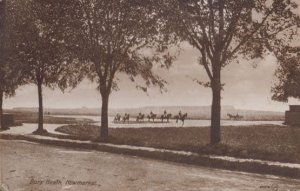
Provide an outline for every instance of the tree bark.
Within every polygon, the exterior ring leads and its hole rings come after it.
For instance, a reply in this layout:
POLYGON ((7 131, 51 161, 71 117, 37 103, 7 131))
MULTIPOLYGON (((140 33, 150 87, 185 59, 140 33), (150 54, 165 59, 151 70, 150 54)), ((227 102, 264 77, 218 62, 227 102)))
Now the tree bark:
POLYGON ((1 2, 0 0, 0 32, 4 32, 5 28, 6 12, 5 14, 6 8, 6 0, 2 0, 1 2))
POLYGON ((7 129, 6 128, 4 123, 3 112, 3 99, 4 93, 1 89, 0 91, 0 125, 1 127, 0 128, 3 130, 7 129))
POLYGON ((38 121, 38 132, 42 132, 44 131, 43 126, 43 102, 42 87, 42 81, 39 81, 39 79, 37 84, 38 88, 38 98, 39 106, 38 121))
POLYGON ((109 95, 106 91, 105 93, 101 94, 102 98, 102 102, 101 115, 101 122, 100 137, 108 137, 108 107, 109 95))
POLYGON ((220 58, 221 57, 217 56, 216 57, 213 64, 213 77, 211 85, 212 91, 212 99, 211 118, 211 125, 210 140, 211 144, 216 144, 220 142, 221 140, 220 119, 221 121, 221 69, 220 58))
POLYGON ((212 88, 212 100, 211 119, 211 129, 210 138, 211 144, 216 144, 220 142, 221 138, 220 126, 221 114, 221 89, 216 87, 212 88))

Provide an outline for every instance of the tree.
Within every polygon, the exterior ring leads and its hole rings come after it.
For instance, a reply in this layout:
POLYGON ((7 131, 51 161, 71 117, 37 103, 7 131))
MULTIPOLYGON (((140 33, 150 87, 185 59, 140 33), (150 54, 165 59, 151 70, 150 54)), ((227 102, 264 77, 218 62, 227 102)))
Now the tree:
POLYGON ((15 91, 20 84, 21 86, 21 81, 19 77, 19 71, 13 63, 14 61, 14 48, 10 40, 11 34, 10 17, 11 19, 11 7, 9 3, 7 5, 6 0, 2 0, 0 3, 0 128, 3 130, 9 128, 4 124, 3 115, 3 101, 5 97, 10 97, 15 95, 15 91))
POLYGON ((8 126, 4 123, 3 114, 3 102, 5 97, 10 97, 15 95, 15 91, 21 84, 22 83, 20 78, 19 77, 19 73, 18 69, 13 66, 10 61, 11 57, 10 58, 10 53, 7 53, 3 54, 5 51, 4 52, 1 46, 0 65, 0 128, 3 130, 8 129, 8 126))
POLYGON ((287 102, 290 97, 296 98, 299 99, 300 97, 300 47, 289 47, 289 46, 284 48, 276 52, 276 55, 278 59, 279 65, 277 69, 275 74, 278 80, 277 81, 272 88, 272 92, 273 94, 272 99, 278 101, 287 102))
POLYGON ((50 10, 35 1, 16 1, 15 9, 18 12, 15 12, 14 27, 15 32, 14 39, 15 46, 17 50, 17 56, 18 62, 17 67, 22 70, 23 79, 27 83, 32 83, 36 85, 38 90, 38 103, 39 107, 38 116, 38 128, 34 133, 41 134, 47 132, 43 127, 43 86, 53 89, 57 87, 64 91, 68 86, 75 87, 78 82, 83 78, 76 66, 69 64, 69 58, 65 51, 63 42, 56 39, 55 35, 58 31, 55 25, 46 27, 42 22, 42 20, 49 19, 49 14, 50 10))
POLYGON ((159 33, 159 24, 156 18, 157 14, 153 10, 151 1, 127 0, 75 0, 54 3, 46 0, 47 6, 53 9, 61 8, 60 12, 66 13, 63 17, 60 17, 60 21, 51 24, 60 23, 63 35, 62 40, 68 44, 68 48, 79 61, 83 63, 82 71, 86 73, 88 78, 92 81, 97 82, 99 91, 102 98, 101 117, 101 129, 100 137, 108 137, 108 109, 109 97, 112 91, 118 89, 117 81, 118 81, 117 75, 120 73, 126 73, 133 82, 137 77, 145 80, 145 85, 139 86, 142 90, 146 91, 147 86, 156 85, 163 89, 165 81, 153 73, 152 68, 157 63, 168 67, 174 58, 168 52, 167 39, 162 39, 159 33))
POLYGON ((221 92, 223 85, 221 79, 221 70, 230 63, 242 57, 247 59, 260 58, 273 51, 276 46, 283 46, 285 41, 290 41, 296 34, 296 30, 299 25, 299 17, 293 12, 297 4, 289 0, 271 0, 273 1, 261 0, 253 1, 247 0, 170 0, 165 2, 162 13, 168 19, 169 25, 168 31, 172 31, 183 40, 188 42, 199 51, 200 56, 199 60, 199 64, 203 66, 209 78, 209 82, 200 82, 200 84, 211 87, 212 91, 211 131, 210 136, 211 144, 219 143, 221 139, 220 121, 221 105, 221 92))
POLYGON ((4 31, 5 24, 5 20, 6 4, 6 0, 1 0, 0 3, 0 26, 1 36, 3 35, 4 31))

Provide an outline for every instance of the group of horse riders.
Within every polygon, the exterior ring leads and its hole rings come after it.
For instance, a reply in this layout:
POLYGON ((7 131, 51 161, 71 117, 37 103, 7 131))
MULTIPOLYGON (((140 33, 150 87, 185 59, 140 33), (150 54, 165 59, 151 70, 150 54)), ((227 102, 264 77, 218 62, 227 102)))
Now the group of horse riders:
POLYGON ((125 113, 123 117, 119 114, 117 114, 114 118, 114 122, 120 122, 122 120, 124 122, 129 121, 130 115, 126 113, 125 113))
POLYGON ((238 113, 235 115, 227 113, 227 117, 228 116, 230 120, 239 120, 243 119, 243 116, 238 114, 238 113))
MULTIPOLYGON (((149 122, 152 118, 153 123, 155 119, 159 116, 151 111, 149 115, 145 116, 146 115, 141 113, 141 112, 137 115, 136 120, 137 122, 142 121, 144 121, 144 118, 147 117, 149 122)), ((125 123, 127 121, 129 122, 130 115, 127 113, 125 113, 123 117, 119 114, 117 114, 114 118, 114 122, 121 122, 121 121, 125 123)), ((188 113, 182 114, 180 110, 177 116, 176 114, 173 118, 174 120, 175 118, 176 122, 177 124, 178 120, 180 120, 184 123, 185 118, 186 120, 187 114, 188 113)), ((160 122, 164 122, 164 120, 167 120, 168 123, 170 118, 171 120, 172 116, 172 114, 167 112, 165 109, 164 112, 159 118, 162 121, 160 122)))

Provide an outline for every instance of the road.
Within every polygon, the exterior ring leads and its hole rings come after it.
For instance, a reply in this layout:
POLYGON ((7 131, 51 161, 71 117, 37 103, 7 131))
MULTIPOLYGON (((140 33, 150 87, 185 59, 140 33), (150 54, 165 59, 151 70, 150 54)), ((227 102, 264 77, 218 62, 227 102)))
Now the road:
POLYGON ((300 180, 272 176, 221 170, 154 160, 136 157, 87 150, 65 149, 67 148, 49 146, 22 141, 14 141, 0 140, 0 168, 1 172, 0 177, 1 182, 9 186, 9 190, 16 191, 53 191, 58 190, 75 191, 120 191, 172 191, 176 190, 181 191, 194 191, 198 190, 209 191, 245 191, 249 190, 262 191, 295 191, 300 190, 300 180))

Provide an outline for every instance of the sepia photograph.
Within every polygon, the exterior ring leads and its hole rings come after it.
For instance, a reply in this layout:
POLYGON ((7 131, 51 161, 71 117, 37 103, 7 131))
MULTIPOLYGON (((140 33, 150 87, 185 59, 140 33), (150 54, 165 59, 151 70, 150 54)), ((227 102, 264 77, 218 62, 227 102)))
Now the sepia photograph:
POLYGON ((0 191, 300 191, 300 0, 0 0, 0 191))

